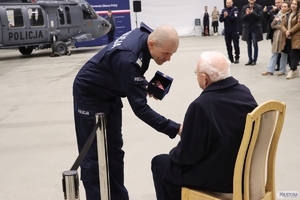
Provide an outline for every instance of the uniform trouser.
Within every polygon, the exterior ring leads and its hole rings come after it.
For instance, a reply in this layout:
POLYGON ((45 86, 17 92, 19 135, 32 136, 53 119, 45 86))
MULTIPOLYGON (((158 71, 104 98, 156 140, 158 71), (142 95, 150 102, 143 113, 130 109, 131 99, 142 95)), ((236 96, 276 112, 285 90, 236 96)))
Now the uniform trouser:
POLYGON ((256 36, 254 30, 250 29, 249 31, 248 40, 245 42, 247 42, 247 46, 248 56, 249 61, 255 61, 256 63, 258 56, 258 44, 256 38, 256 36), (252 57, 252 45, 253 43, 254 54, 252 59, 252 57))
POLYGON ((235 58, 237 61, 240 57, 240 53, 239 40, 239 34, 235 32, 225 32, 225 40, 228 56, 229 60, 232 61, 233 61, 232 47, 232 43, 233 43, 235 54, 235 58))
POLYGON ((175 185, 176 184, 169 183, 163 180, 163 176, 168 163, 170 158, 168 154, 162 154, 157 156, 152 159, 151 167, 156 194, 157 200, 181 200, 181 186, 175 185))
MULTIPOLYGON (((111 110, 107 116, 106 132, 107 134, 108 156, 109 162, 110 190, 111 188, 111 200, 129 200, 128 193, 124 185, 124 165, 123 161, 124 155, 124 151, 122 150, 123 142, 121 130, 122 118, 121 109, 117 111, 111 110)), ((97 143, 95 138, 86 156, 81 165, 81 179, 85 188, 86 196, 86 200, 100 200, 99 170, 98 166, 97 143)), ((77 112, 75 107, 75 123, 77 141, 79 150, 81 150, 90 134, 92 131, 95 124, 95 120, 94 116, 95 112, 91 111, 85 112, 90 114, 88 115, 81 114, 77 112)))

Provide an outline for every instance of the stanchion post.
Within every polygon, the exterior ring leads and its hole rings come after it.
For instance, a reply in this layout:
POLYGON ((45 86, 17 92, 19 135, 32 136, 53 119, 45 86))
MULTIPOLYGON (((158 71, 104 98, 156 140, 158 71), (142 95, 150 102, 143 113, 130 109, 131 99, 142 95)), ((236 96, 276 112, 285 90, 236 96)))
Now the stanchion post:
POLYGON ((62 174, 63 177, 62 182, 64 195, 64 199, 67 200, 80 200, 79 191, 79 183, 78 174, 76 170, 67 170, 69 171, 64 171, 62 174))
POLYGON ((109 172, 108 153, 107 144, 106 123, 106 117, 105 113, 96 113, 95 116, 96 121, 99 125, 99 126, 96 132, 97 143, 98 155, 99 172, 100 190, 100 199, 103 200, 110 200, 110 191, 109 172))

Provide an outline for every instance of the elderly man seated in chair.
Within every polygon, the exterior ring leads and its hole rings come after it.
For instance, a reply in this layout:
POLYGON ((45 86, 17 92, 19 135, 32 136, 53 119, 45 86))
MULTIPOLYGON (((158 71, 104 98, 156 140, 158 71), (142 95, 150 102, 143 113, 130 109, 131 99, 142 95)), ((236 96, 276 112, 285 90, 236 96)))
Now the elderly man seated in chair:
POLYGON ((181 139, 176 147, 171 150, 169 154, 161 154, 153 158, 152 163, 152 170, 157 200, 181 200, 181 187, 185 186, 190 188, 227 193, 233 193, 233 175, 236 158, 242 138, 247 114, 257 107, 257 104, 249 89, 244 85, 240 84, 237 80, 230 75, 230 68, 231 62, 222 54, 218 52, 203 52, 200 57, 195 72, 199 86, 203 91, 189 106, 185 116, 181 135, 181 139))

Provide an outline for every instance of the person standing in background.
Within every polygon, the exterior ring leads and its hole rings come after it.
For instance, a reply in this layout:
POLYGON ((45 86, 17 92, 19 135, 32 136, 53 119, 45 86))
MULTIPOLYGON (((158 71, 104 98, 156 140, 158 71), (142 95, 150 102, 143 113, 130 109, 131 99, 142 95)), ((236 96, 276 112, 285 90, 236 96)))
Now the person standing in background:
POLYGON ((229 60, 233 63, 237 64, 239 63, 240 53, 239 41, 238 20, 238 8, 235 6, 233 6, 233 1, 231 0, 226 0, 226 8, 223 9, 220 16, 219 20, 221 23, 224 22, 224 33, 227 50, 229 60), (233 42, 235 53, 235 60, 234 60, 232 52, 232 42, 233 42))
POLYGON ((300 49, 300 19, 298 20, 300 16, 299 10, 300 6, 300 0, 292 0, 290 5, 291 9, 291 13, 289 15, 285 15, 283 19, 282 20, 282 24, 281 29, 283 33, 286 36, 284 40, 283 39, 283 43, 282 47, 285 47, 290 57, 290 69, 286 77, 286 79, 292 79, 299 76, 298 70, 297 67, 299 61, 300 49))
POLYGON ((282 46, 283 37, 285 37, 281 30, 281 23, 284 16, 288 13, 290 8, 290 4, 287 2, 283 2, 281 5, 281 9, 275 17, 272 23, 271 24, 271 28, 275 30, 273 34, 272 51, 272 55, 271 57, 266 71, 262 73, 263 76, 272 75, 274 74, 275 68, 276 63, 278 59, 278 56, 281 55, 280 64, 280 71, 277 76, 281 76, 285 75, 286 69, 287 60, 288 56, 287 52, 282 51, 283 47, 282 46))
POLYGON ((208 7, 206 6, 203 8, 205 9, 203 17, 203 21, 204 31, 203 29, 204 33, 204 36, 210 36, 209 25, 209 20, 208 7))
POLYGON ((242 40, 247 42, 248 60, 248 62, 244 65, 256 65, 256 63, 258 56, 258 42, 263 40, 262 19, 263 14, 262 7, 261 5, 254 3, 257 1, 255 0, 248 0, 249 4, 243 6, 241 14, 241 19, 243 28, 242 31, 242 40), (254 48, 254 54, 252 58, 252 55, 252 43, 254 48))
POLYGON ((219 24, 218 25, 219 14, 220 16, 218 9, 217 11, 217 7, 215 6, 213 11, 212 12, 212 25, 214 33, 214 36, 217 36, 218 34, 218 26, 219 24))
MULTIPOLYGON (((282 0, 275 0, 275 6, 273 5, 269 6, 265 6, 263 9, 263 14, 264 18, 268 24, 266 38, 268 41, 270 38, 271 42, 272 45, 273 41, 273 36, 275 29, 274 30, 271 26, 271 24, 281 9, 282 0)), ((277 58, 277 63, 276 61, 277 66, 275 70, 276 71, 278 71, 280 67, 280 62, 281 54, 279 54, 279 55, 277 58)))
POLYGON ((106 20, 111 24, 111 28, 107 35, 108 35, 108 43, 112 42, 114 40, 115 26, 116 25, 114 16, 112 15, 112 11, 110 10, 109 9, 107 13, 106 20))

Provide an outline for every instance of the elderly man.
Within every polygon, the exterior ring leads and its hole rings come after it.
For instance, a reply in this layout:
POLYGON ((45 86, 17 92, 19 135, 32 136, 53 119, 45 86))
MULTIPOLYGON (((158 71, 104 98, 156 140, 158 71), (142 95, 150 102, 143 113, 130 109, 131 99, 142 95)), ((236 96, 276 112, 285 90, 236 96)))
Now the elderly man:
MULTIPOLYGON (((106 127, 108 148, 109 170, 111 196, 111 200, 127 200, 129 199, 127 190, 124 185, 124 162, 123 164, 124 152, 122 149, 123 143, 121 128, 122 122, 122 104, 121 97, 127 97, 130 105, 136 116, 155 129, 173 138, 181 132, 181 125, 173 121, 162 116, 150 108, 147 103, 147 82, 143 74, 147 71, 151 58, 160 66, 166 61, 170 61, 171 57, 177 50, 179 43, 177 31, 172 26, 161 26, 155 29, 154 31, 142 23, 140 27, 132 31, 128 32, 109 44, 92 58, 81 68, 76 77, 73 86, 74 108, 74 115, 78 149, 81 151, 95 124, 94 114, 100 112, 104 112, 107 117, 107 123, 106 127)), ((81 177, 86 193, 86 200, 100 200, 97 147, 96 142, 94 142, 91 147, 81 165, 81 177)))
POLYGON ((197 189, 204 189, 218 192, 233 193, 233 176, 235 161, 242 138, 247 114, 255 108, 257 104, 250 91, 247 87, 241 84, 234 78, 230 74, 230 61, 222 54, 218 52, 204 52, 201 55, 195 72, 199 86, 203 89, 202 93, 189 106, 185 115, 181 137, 181 139, 176 147, 171 150, 169 154, 162 154, 153 158, 152 163, 152 168, 154 183, 156 191, 157 200, 181 200, 181 187, 186 186, 197 189))

